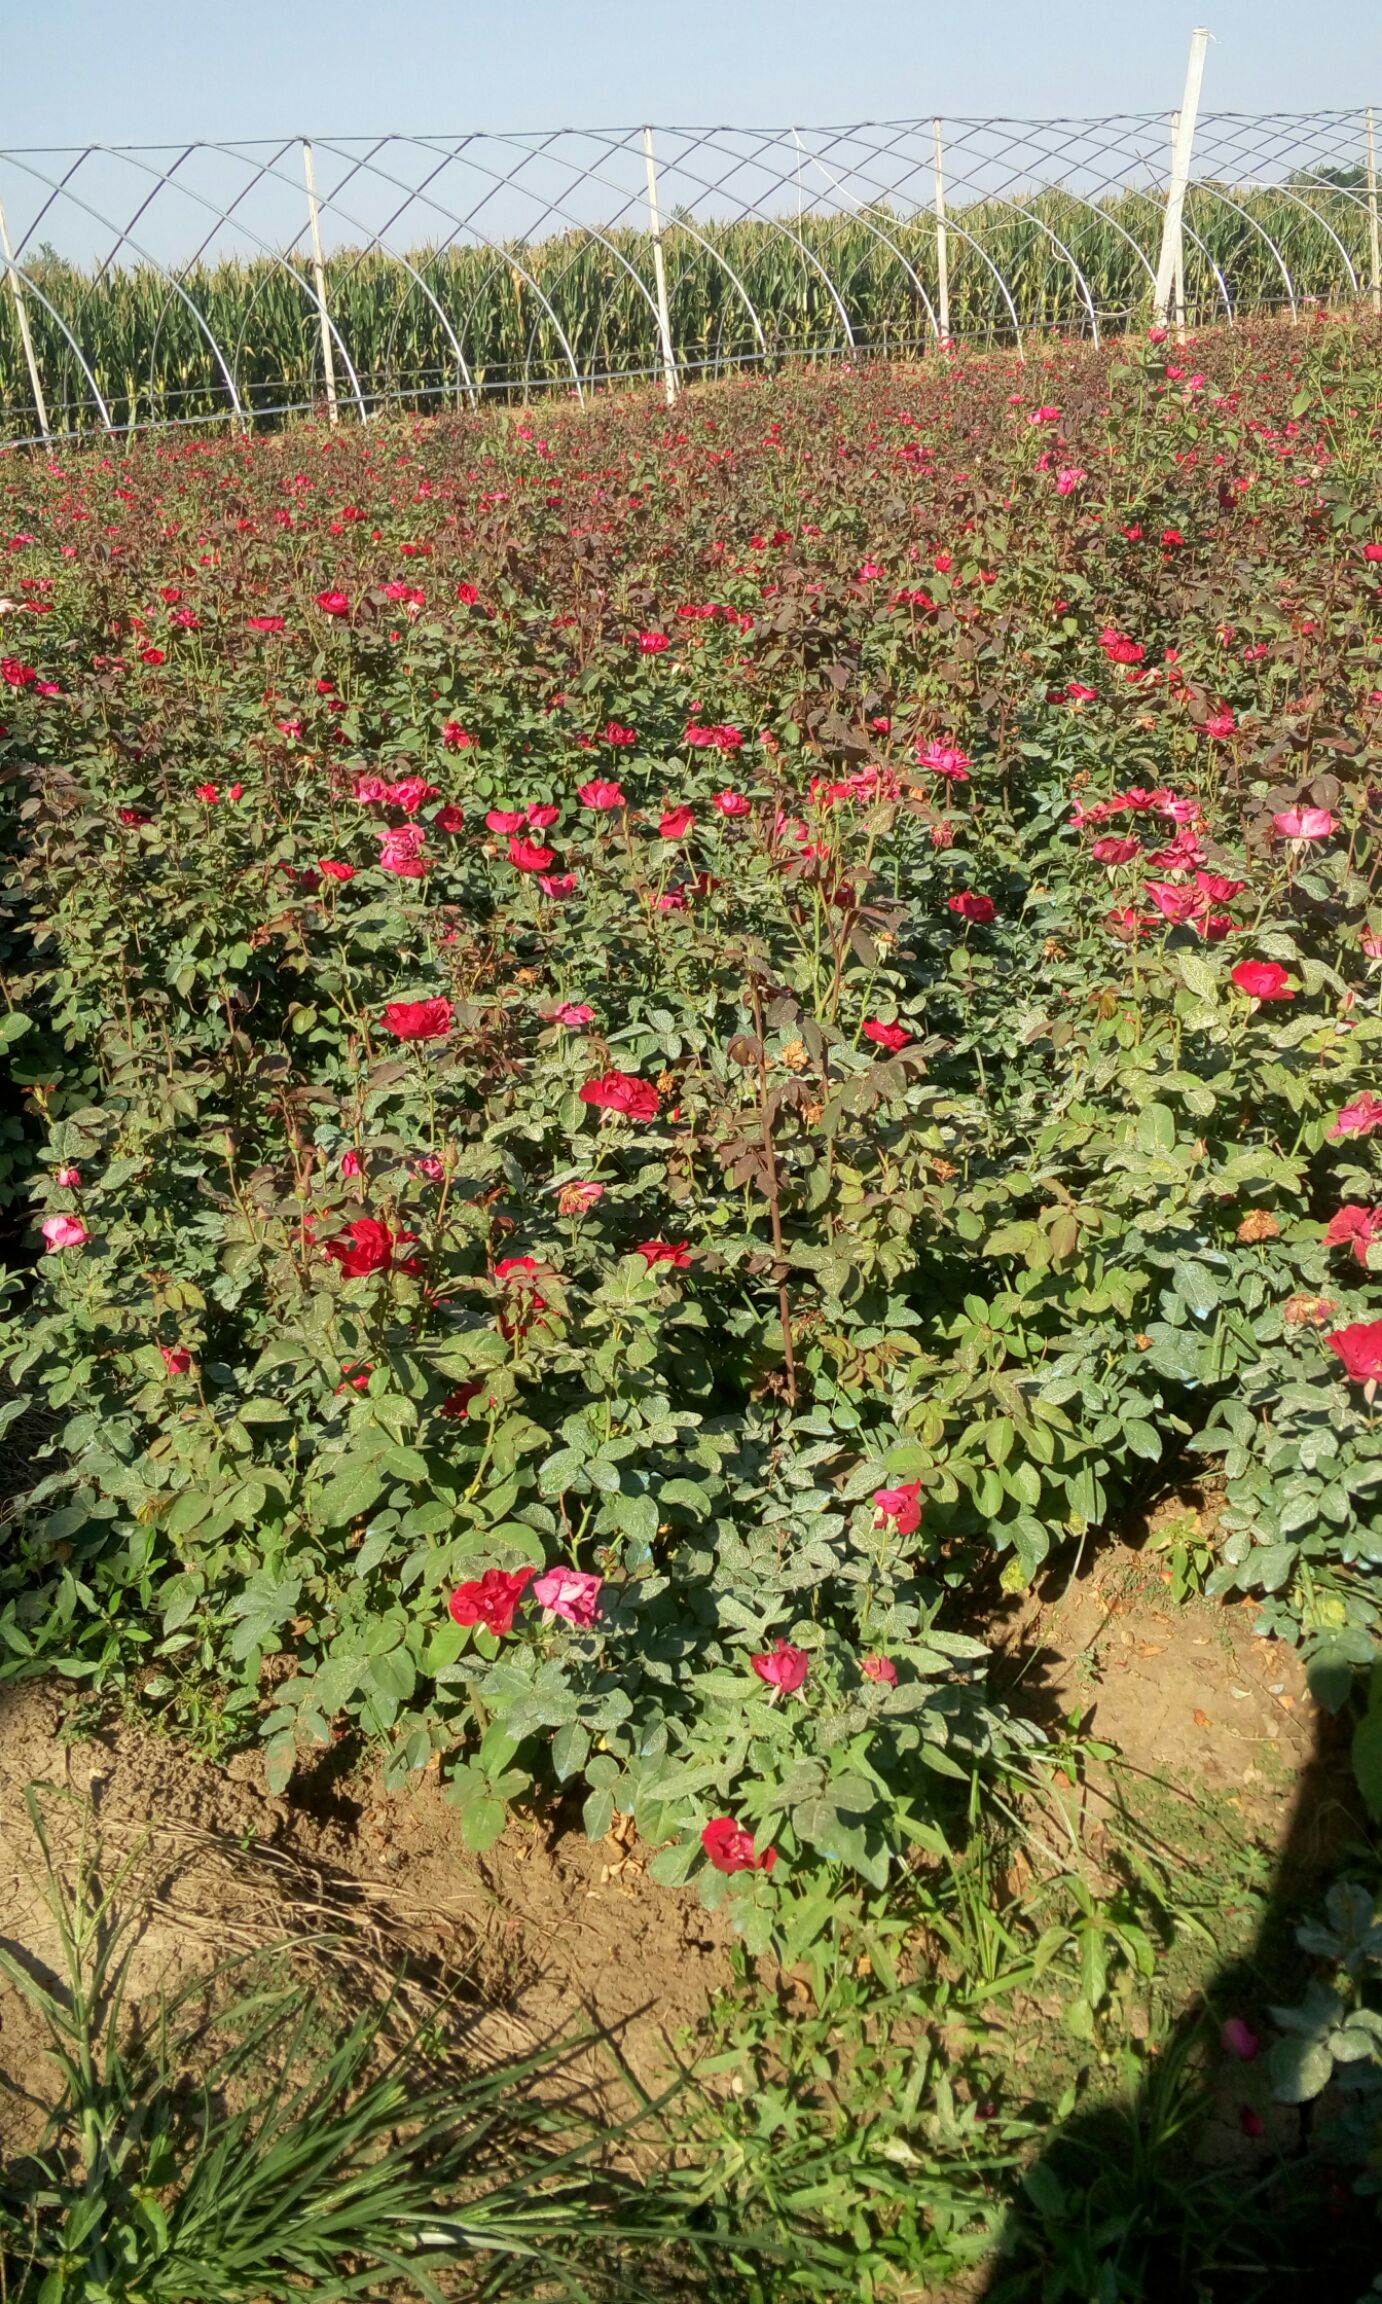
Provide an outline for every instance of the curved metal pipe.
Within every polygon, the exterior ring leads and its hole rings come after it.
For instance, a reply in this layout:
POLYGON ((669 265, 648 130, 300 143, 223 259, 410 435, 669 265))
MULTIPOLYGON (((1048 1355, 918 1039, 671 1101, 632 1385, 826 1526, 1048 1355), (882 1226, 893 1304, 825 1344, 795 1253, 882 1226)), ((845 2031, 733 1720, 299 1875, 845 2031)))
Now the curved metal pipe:
MULTIPOLYGON (((72 331, 60 313, 38 286, 29 270, 13 257, 4 268, 18 275, 27 290, 48 313, 66 339, 81 370, 86 379, 99 412, 103 428, 107 434, 113 434, 116 428, 99 386, 72 331)), ((10 447, 33 444, 27 441, 3 444, 10 447)))
MULTIPOLYGON (((104 260, 88 289, 88 296, 113 260, 117 248, 127 246, 180 296, 200 328, 218 364, 231 399, 233 414, 243 416, 236 380, 217 338, 198 308, 165 267, 134 239, 131 232, 116 227, 118 237, 110 255, 104 260)), ((68 200, 106 229, 111 220, 69 188, 75 166, 61 185, 54 185, 51 179, 17 155, 6 156, 38 181, 47 185, 53 197, 68 200)), ((161 172, 152 171, 160 176, 160 183, 138 209, 131 222, 138 223, 159 188, 172 180, 161 172)), ((37 219, 21 240, 15 254, 20 255, 37 225, 37 219)), ((194 147, 188 147, 181 157, 185 159, 194 147)), ((40 212, 40 218, 47 213, 49 202, 40 212)))

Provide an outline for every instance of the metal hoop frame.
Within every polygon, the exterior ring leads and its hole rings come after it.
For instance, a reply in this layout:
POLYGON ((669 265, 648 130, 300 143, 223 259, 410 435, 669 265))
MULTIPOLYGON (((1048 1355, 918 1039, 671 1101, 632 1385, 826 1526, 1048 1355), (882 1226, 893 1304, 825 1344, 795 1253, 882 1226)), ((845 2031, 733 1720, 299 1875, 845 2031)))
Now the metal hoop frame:
MULTIPOLYGON (((334 179, 316 195, 332 240, 319 290, 302 256, 309 225, 292 160, 302 140, 0 152, 0 186, 19 222, 10 272, 16 295, 32 302, 40 349, 59 363, 58 438, 97 424, 108 435, 162 422, 253 421, 314 403, 328 338, 361 421, 387 402, 480 404, 486 393, 568 388, 580 402, 602 383, 661 372, 659 313, 653 287, 642 129, 313 140, 334 179), (142 388, 108 374, 99 344, 100 299, 115 278, 139 275, 164 289, 149 326, 142 388), (247 344, 266 289, 286 274, 303 332, 281 306, 276 316, 283 406, 263 408, 264 380, 246 385, 247 344), (170 416, 166 328, 177 310, 189 314, 210 366, 183 389, 196 410, 170 416), (56 219, 73 249, 99 231, 104 251, 56 278, 29 254, 56 219), (377 307, 343 321, 347 285, 375 259, 383 264, 377 307), (481 316, 486 297, 504 275, 520 301, 501 344, 481 316), (246 267, 234 303, 205 301, 210 262, 246 267), (210 221, 176 250, 164 246, 172 207, 210 221), (430 314, 411 370, 399 336, 409 310, 430 314), (129 203, 104 194, 105 175, 133 174, 129 203)), ((676 370, 940 346, 932 122, 902 120, 802 129, 655 129, 671 295, 700 295, 695 337, 670 346, 676 370), (788 257, 794 316, 772 296, 771 251, 788 257)), ((1168 114, 1062 121, 956 120, 945 124, 946 236, 972 265, 959 331, 1017 348, 1045 325, 1054 265, 1070 282, 1054 299, 1096 343, 1151 305, 1170 135, 1168 114), (1012 228, 1049 259, 1026 279, 1011 267, 1012 228), (1090 270, 1088 230, 1097 229, 1120 262, 1090 270)), ((1378 186, 1362 165, 1369 115, 1357 109, 1320 114, 1200 117, 1183 237, 1225 319, 1336 297, 1380 296, 1367 251, 1378 186), (1214 220, 1231 221, 1236 248, 1261 247, 1244 272, 1214 220)), ((32 395, 18 360, 7 305, 0 326, 0 439, 21 446, 32 395)))

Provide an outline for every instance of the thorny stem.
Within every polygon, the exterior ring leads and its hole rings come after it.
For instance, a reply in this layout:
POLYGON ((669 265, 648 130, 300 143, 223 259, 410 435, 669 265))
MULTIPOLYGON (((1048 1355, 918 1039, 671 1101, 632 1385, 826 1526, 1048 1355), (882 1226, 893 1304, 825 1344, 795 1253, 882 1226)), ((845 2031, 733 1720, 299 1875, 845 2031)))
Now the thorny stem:
POLYGON ((751 974, 749 980, 749 995, 759 1053, 760 1110, 765 1164, 765 1187, 768 1199, 774 1252, 779 1269, 778 1298, 784 1345, 784 1363, 789 1408, 795 1413, 798 1394, 791 1320, 791 1304, 785 1273, 785 1259, 780 1200, 780 1185, 769 1096, 761 991, 758 979, 751 974))

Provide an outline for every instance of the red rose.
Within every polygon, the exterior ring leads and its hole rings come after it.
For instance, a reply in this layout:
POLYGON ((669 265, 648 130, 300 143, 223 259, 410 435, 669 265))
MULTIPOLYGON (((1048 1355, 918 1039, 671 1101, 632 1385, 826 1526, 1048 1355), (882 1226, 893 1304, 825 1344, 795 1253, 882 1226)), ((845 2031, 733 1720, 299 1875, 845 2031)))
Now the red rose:
POLYGON ((653 1121, 660 1112, 660 1100, 656 1089, 636 1076, 617 1070, 613 1070, 585 1084, 579 1092, 580 1100, 589 1105, 615 1111, 640 1121, 653 1121))
POLYGON ((691 1260, 688 1242, 651 1241, 639 1244, 634 1251, 644 1257, 650 1271, 660 1265, 669 1264, 678 1269, 689 1269, 691 1260))
POLYGON ((1141 842, 1134 837, 1122 837, 1110 836, 1094 841, 1091 852, 1096 860, 1107 865, 1116 866, 1127 862, 1141 853, 1141 842))
POLYGON ((1289 1000, 1295 997, 1295 988, 1291 983, 1288 970, 1277 963, 1257 961, 1244 961, 1231 970, 1231 980, 1246 996, 1263 1001, 1289 1000))
POLYGON ((992 898, 969 891, 964 891, 948 898, 948 908, 968 921, 977 924, 987 924, 992 922, 996 915, 996 906, 992 898))
POLYGON ((318 860, 318 871, 325 877, 338 882, 347 882, 355 876, 356 868, 346 863, 329 860, 318 860))
POLYGON ((333 617, 348 617, 351 612, 351 601, 346 593, 334 590, 328 590, 317 594, 317 606, 326 614, 333 617))
POLYGON ((555 851, 526 839, 515 836, 509 839, 509 857, 514 866, 522 872, 543 873, 547 872, 555 860, 555 851))
POLYGON ((702 1846, 713 1868, 726 1875, 748 1870, 771 1871, 777 1860, 777 1851, 770 1847, 760 1855, 756 1853, 752 1835, 730 1817, 719 1817, 708 1822, 701 1834, 702 1846))
POLYGON ((1382 1236, 1382 1207, 1370 1209, 1358 1204, 1343 1204, 1331 1219, 1323 1236, 1326 1246, 1352 1245, 1357 1262, 1366 1264, 1369 1249, 1373 1242, 1382 1236))
POLYGON ((863 1676, 876 1683, 888 1686, 896 1686, 898 1679, 897 1667, 893 1660, 879 1652, 867 1656, 861 1660, 860 1669, 863 1676))
POLYGON ((750 1661, 754 1673, 777 1693, 790 1694, 799 1691, 807 1677, 810 1661, 809 1653, 780 1638, 770 1652, 751 1656, 750 1661))
POLYGON ((498 835, 505 836, 523 831, 527 813, 523 810, 492 809, 488 811, 485 820, 487 829, 498 835))
POLYGON ((442 740, 445 748, 452 751, 460 751, 474 747, 477 741, 475 736, 464 728, 462 724, 454 720, 445 722, 442 731, 442 740))
POLYGON ((595 779, 578 788, 578 796, 584 806, 598 812, 610 811, 624 806, 626 802, 622 787, 615 781, 595 779))
POLYGON ((512 1573, 491 1568, 481 1578, 463 1583, 452 1592, 448 1605, 453 1621, 462 1626, 481 1624, 498 1638, 511 1632, 517 1607, 536 1570, 529 1566, 512 1573))
POLYGON ((1209 900, 1206 894, 1197 887, 1183 886, 1170 882, 1148 881, 1144 891, 1161 915, 1174 925, 1185 923, 1208 909, 1209 900))
POLYGON ((904 1536, 915 1533, 920 1526, 922 1514, 922 1485, 920 1481, 913 1481, 894 1488, 875 1491, 873 1500, 877 1510, 879 1526, 889 1519, 893 1520, 897 1533, 904 1536))
POLYGON ((895 1053, 909 1043, 911 1035, 906 1029, 895 1023, 891 1024, 872 1019, 865 1022, 862 1028, 864 1037, 878 1045, 895 1053))
POLYGON ((449 999, 441 996, 419 1001, 390 1003, 385 1007, 383 1021, 385 1029, 399 1040, 424 1040, 444 1037, 450 1032, 453 1021, 453 1008, 449 999))
POLYGON ((663 839, 680 840, 686 837, 694 827, 695 819, 693 810, 684 804, 668 808, 660 818, 659 831, 663 839))
POLYGON ((392 1268, 411 1273, 418 1268, 416 1259, 395 1259, 394 1253, 396 1246, 412 1242, 417 1236, 407 1230, 394 1234, 388 1225, 377 1219, 364 1217, 354 1220, 343 1234, 325 1244, 325 1254, 337 1262, 344 1277, 353 1278, 392 1268))
POLYGON ((1382 1320, 1369 1323, 1355 1323, 1330 1335, 1327 1342, 1341 1360, 1348 1375, 1353 1381, 1367 1385, 1382 1381, 1382 1320))

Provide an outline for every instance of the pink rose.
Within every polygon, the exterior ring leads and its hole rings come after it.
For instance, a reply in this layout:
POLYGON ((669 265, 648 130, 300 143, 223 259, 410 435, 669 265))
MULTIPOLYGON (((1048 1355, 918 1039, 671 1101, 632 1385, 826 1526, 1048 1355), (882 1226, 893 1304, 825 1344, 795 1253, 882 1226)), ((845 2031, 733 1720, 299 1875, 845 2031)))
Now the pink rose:
POLYGON ((595 1010, 587 1004, 576 1002, 563 1002, 551 1012, 554 1020, 571 1029, 578 1029, 592 1022, 595 1016, 595 1010))
POLYGON ((893 1660, 880 1653, 873 1653, 861 1659, 860 1669, 864 1677, 876 1683, 896 1687, 898 1679, 897 1667, 893 1660))
POLYGON ((55 1173, 55 1182, 61 1187, 68 1189, 79 1189, 81 1184, 80 1170, 76 1166, 66 1165, 57 1169, 55 1173))
POLYGON ((934 741, 916 749, 916 758, 919 765, 952 782, 970 781, 971 758, 961 749, 949 743, 934 741))
POLYGON ((59 1213, 44 1219, 40 1227, 46 1246, 46 1252, 53 1253, 85 1244, 90 1236, 85 1225, 80 1218, 59 1213))
POLYGON ((533 1584, 531 1592, 547 1616, 557 1618, 580 1628, 592 1627, 598 1617, 603 1578, 561 1565, 547 1573, 533 1584))
POLYGON ((381 848, 379 863, 382 870, 399 877, 422 878, 427 869, 423 854, 425 835, 421 827, 414 823, 379 833, 381 848))
POLYGON ((1259 2038, 1242 2018, 1234 2016, 1225 2020, 1220 2029, 1220 2042, 1224 2052, 1242 2061, 1251 2061, 1257 2056, 1260 2046, 1259 2038))
POLYGON ((1294 840, 1313 841, 1329 837, 1336 828, 1336 818, 1329 810, 1317 807, 1299 807, 1273 815, 1273 828, 1281 837, 1294 840))
POLYGON ((1331 1140, 1367 1135, 1382 1127, 1382 1097, 1365 1089, 1356 1099, 1342 1108, 1328 1131, 1331 1140))

